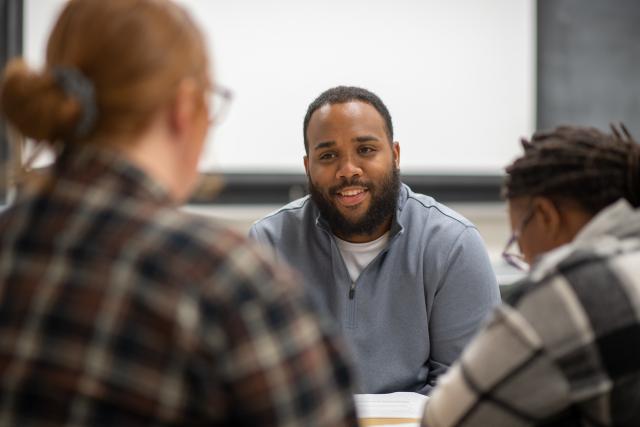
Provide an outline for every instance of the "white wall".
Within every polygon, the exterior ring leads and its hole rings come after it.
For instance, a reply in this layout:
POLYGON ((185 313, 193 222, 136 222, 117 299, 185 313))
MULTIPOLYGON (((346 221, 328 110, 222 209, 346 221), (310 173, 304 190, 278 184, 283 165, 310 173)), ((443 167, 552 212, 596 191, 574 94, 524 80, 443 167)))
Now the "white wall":
MULTIPOLYGON (((338 84, 360 85, 376 92, 388 106, 394 119, 396 138, 401 144, 401 166, 404 173, 497 173, 517 154, 519 137, 530 134, 534 126, 534 80, 535 1, 530 0, 325 0, 321 2, 306 0, 180 0, 191 11, 206 33, 215 61, 216 79, 234 91, 235 99, 226 122, 211 135, 202 163, 202 169, 247 172, 302 172, 302 122, 307 106, 321 91, 338 84)), ((63 0, 25 0, 25 56, 35 64, 42 64, 46 38, 63 0)))

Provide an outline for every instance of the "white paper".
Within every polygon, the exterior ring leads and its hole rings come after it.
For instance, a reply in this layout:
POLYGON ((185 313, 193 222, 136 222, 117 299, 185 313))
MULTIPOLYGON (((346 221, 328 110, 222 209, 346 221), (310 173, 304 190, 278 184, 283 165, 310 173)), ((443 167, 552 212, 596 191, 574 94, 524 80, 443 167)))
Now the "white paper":
POLYGON ((354 395, 357 413, 359 418, 400 418, 421 419, 423 414, 424 407, 428 397, 417 393, 407 392, 398 392, 386 394, 358 394, 354 395))
POLYGON ((416 422, 407 423, 389 424, 376 424, 375 427, 420 427, 420 422, 416 421, 416 422))

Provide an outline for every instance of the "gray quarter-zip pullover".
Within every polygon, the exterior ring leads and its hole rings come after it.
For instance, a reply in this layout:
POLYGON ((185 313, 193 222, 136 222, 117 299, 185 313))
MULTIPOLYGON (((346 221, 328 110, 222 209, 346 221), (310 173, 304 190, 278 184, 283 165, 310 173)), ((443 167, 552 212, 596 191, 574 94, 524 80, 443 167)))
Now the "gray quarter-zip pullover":
POLYGON ((391 226, 388 246, 361 272, 355 283, 351 280, 332 232, 309 196, 294 201, 255 223, 250 230, 250 236, 263 244, 275 249, 276 255, 302 273, 308 292, 320 307, 326 308, 341 327, 352 354, 362 393, 382 393, 400 391, 411 391, 428 394, 436 380, 459 355, 487 314, 500 301, 498 285, 482 240, 476 228, 467 219, 428 196, 414 193, 403 183, 400 193, 397 212, 391 226))

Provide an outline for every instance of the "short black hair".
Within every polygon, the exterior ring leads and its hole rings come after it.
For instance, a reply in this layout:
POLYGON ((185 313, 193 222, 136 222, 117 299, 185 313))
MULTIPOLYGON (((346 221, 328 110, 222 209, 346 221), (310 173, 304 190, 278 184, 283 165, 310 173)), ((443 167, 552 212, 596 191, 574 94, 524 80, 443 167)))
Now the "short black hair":
POLYGON ((544 196, 552 199, 569 200, 576 202, 587 212, 594 214, 621 198, 626 199, 634 208, 640 206, 640 146, 634 140, 623 124, 618 129, 612 125, 610 134, 591 127, 561 126, 549 132, 536 132, 530 140, 522 139, 523 155, 506 168, 506 176, 503 189, 503 196, 508 199, 523 196, 544 196))
POLYGON ((393 128, 391 116, 386 106, 378 96, 367 90, 359 87, 349 86, 338 86, 329 89, 320 94, 308 107, 303 124, 303 134, 305 151, 308 155, 308 141, 306 132, 312 115, 319 108, 327 104, 331 105, 345 103, 353 101, 360 101, 369 104, 375 108, 382 117, 385 123, 386 131, 390 143, 393 143, 393 128))

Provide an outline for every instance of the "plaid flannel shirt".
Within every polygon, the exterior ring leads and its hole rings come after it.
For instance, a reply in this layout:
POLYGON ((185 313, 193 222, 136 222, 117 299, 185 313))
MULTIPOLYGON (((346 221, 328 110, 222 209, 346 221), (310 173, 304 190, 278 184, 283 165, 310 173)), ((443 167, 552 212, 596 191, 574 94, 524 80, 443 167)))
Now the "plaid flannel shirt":
POLYGON ((328 325, 314 314, 288 270, 274 265, 239 236, 204 219, 173 209, 165 192, 138 169, 112 153, 95 148, 81 148, 61 156, 51 177, 34 189, 29 188, 0 218, 0 426, 32 425, 115 426, 137 425, 172 426, 182 425, 325 426, 356 425, 350 376, 341 342, 335 338, 328 325))
POLYGON ((563 246, 543 257, 534 266, 527 278, 522 281, 507 305, 498 308, 489 322, 439 384, 427 405, 423 424, 429 427, 466 426, 640 426, 640 210, 634 211, 626 201, 619 201, 596 216, 578 235, 571 244, 563 246))

